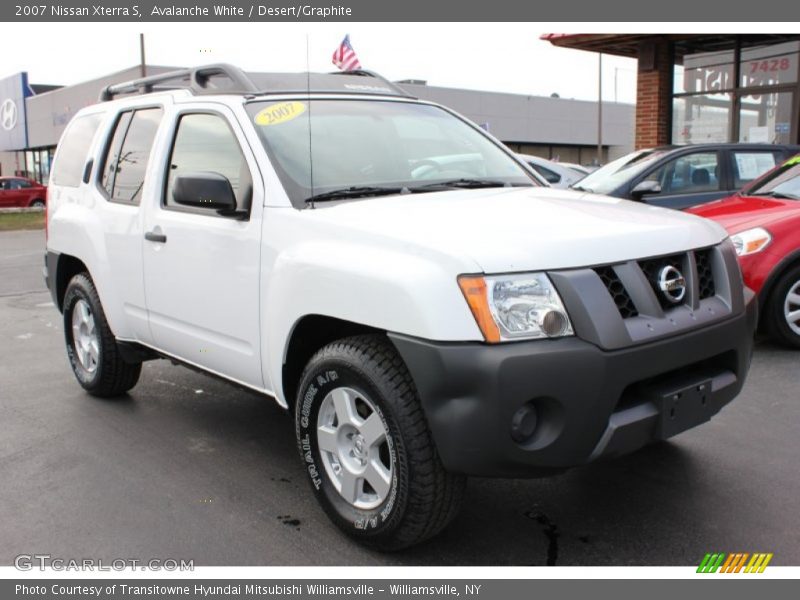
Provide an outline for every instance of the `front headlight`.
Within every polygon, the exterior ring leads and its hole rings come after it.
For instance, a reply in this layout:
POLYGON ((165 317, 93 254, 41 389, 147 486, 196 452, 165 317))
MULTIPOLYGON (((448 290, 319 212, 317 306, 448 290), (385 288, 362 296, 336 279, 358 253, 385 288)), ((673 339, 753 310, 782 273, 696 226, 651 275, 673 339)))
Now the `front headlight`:
POLYGON ((737 256, 745 256, 759 252, 766 248, 772 240, 770 233, 761 227, 757 227, 734 234, 731 237, 737 256))
POLYGON ((479 276, 460 276, 458 281, 477 323, 487 342, 493 343, 510 340, 552 338, 573 335, 573 329, 566 310, 557 292, 545 273, 528 273, 515 275, 479 276))

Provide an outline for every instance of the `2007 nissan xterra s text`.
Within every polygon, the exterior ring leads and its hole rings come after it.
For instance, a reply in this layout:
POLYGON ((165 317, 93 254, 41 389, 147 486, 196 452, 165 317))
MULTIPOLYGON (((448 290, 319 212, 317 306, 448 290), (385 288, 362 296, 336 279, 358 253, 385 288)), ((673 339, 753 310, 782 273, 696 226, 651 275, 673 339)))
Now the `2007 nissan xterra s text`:
POLYGON ((444 107, 412 98, 397 86, 370 72, 331 74, 246 74, 225 64, 158 75, 105 89, 99 103, 79 111, 58 146, 50 187, 45 277, 64 322, 67 354, 77 380, 91 395, 121 395, 137 384, 143 360, 168 357, 268 395, 293 413, 299 450, 313 491, 330 517, 346 534, 384 551, 409 546, 435 535, 457 514, 467 476, 537 477, 637 449, 707 421, 741 391, 749 365, 757 310, 752 294, 743 285, 733 246, 720 226, 693 216, 621 200, 549 188, 493 137, 444 107))

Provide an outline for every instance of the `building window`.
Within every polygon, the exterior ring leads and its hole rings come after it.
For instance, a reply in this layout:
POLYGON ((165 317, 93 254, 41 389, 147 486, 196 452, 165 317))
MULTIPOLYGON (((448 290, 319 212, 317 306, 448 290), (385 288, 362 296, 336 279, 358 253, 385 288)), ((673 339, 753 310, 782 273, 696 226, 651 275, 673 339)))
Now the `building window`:
POLYGON ((734 88, 735 64, 734 50, 729 51, 696 53, 684 55, 682 66, 677 61, 673 79, 674 85, 673 89, 675 94, 706 94, 734 88))
POLYGON ((672 139, 673 143, 685 144, 726 142, 730 140, 730 115, 732 104, 732 96, 727 92, 717 94, 702 94, 676 97, 673 102, 672 139))
POLYGON ((793 143, 790 133, 793 116, 793 92, 788 91, 747 95, 741 97, 739 116, 739 142, 784 143, 793 143))
POLYGON ((777 85, 798 82, 798 52, 800 48, 800 42, 790 42, 776 45, 741 49, 740 70, 740 87, 744 88, 777 85))
POLYGON ((773 144, 796 143, 798 139, 798 118, 795 102, 798 87, 800 63, 800 40, 764 46, 738 47, 728 50, 684 54, 682 58, 676 54, 673 91, 672 141, 679 144, 734 141, 773 144))

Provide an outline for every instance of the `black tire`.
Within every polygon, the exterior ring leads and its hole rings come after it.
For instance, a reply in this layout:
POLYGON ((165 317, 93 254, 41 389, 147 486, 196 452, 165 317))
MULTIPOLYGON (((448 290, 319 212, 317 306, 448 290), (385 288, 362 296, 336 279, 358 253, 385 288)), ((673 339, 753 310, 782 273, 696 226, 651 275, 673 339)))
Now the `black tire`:
POLYGON ((81 386, 91 395, 99 397, 112 397, 121 395, 134 387, 140 377, 141 363, 129 363, 123 360, 117 346, 115 338, 108 324, 96 289, 88 274, 82 272, 71 279, 66 290, 63 305, 63 315, 66 347, 69 361, 74 374, 81 386), (97 336, 97 358, 92 369, 86 367, 80 360, 73 333, 73 314, 82 300, 91 312, 97 336))
MULTIPOLYGON (((395 551, 421 542, 439 533, 458 513, 465 487, 466 477, 446 472, 440 461, 411 377, 401 358, 385 336, 376 334, 346 338, 327 345, 311 358, 301 378, 295 409, 295 418, 298 447, 316 497, 330 518, 344 533, 373 548, 384 551, 395 551), (332 392, 343 388, 356 392, 373 405, 386 433, 384 446, 380 448, 381 459, 388 468, 391 482, 386 499, 373 508, 358 508, 341 495, 328 470, 332 459, 323 462, 317 434, 319 412, 332 392)), ((361 482, 361 490, 373 489, 365 482, 361 482)))
MULTIPOLYGON (((797 294, 800 290, 800 264, 784 273, 773 288, 765 308, 765 323, 767 331, 774 340, 793 348, 800 348, 800 333, 793 330, 788 323, 785 311, 786 304, 790 292, 797 294)), ((789 310, 800 310, 800 303, 792 302, 789 310)), ((796 324, 800 327, 800 321, 796 324)))
POLYGON ((35 199, 30 203, 29 208, 45 208, 45 201, 41 199, 35 199))

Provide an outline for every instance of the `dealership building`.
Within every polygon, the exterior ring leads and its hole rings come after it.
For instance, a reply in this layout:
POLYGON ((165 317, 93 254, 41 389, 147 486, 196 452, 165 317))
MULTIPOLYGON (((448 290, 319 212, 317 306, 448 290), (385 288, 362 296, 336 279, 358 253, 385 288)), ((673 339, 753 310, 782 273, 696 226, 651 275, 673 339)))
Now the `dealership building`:
MULTIPOLYGON (((424 81, 408 80, 398 83, 415 97, 440 103, 456 110, 484 128, 516 151, 569 162, 587 164, 597 160, 598 136, 598 102, 494 92, 489 92, 429 86, 424 81)), ((23 175, 46 184, 55 148, 66 125, 78 110, 97 101, 100 91, 107 85, 135 79, 141 75, 141 67, 137 66, 72 86, 33 85, 29 83, 27 73, 17 73, 0 80, 0 175, 23 175)), ((602 162, 621 155, 633 149, 634 109, 632 105, 605 101, 602 107, 602 126, 601 130, 602 162)), ((146 74, 151 75, 171 70, 176 67, 146 66, 146 74)))
POLYGON ((800 44, 800 34, 737 35, 709 34, 651 35, 621 34, 548 34, 542 37, 557 46, 634 58, 638 59, 635 129, 635 147, 640 148, 669 144, 725 142, 800 143, 800 79, 798 75, 800 44))

